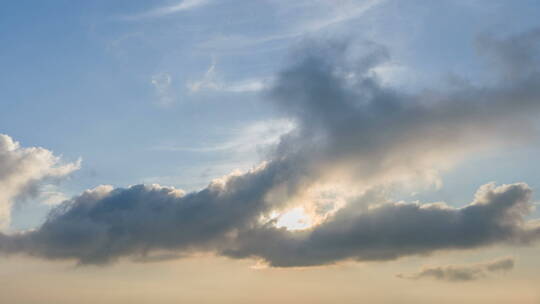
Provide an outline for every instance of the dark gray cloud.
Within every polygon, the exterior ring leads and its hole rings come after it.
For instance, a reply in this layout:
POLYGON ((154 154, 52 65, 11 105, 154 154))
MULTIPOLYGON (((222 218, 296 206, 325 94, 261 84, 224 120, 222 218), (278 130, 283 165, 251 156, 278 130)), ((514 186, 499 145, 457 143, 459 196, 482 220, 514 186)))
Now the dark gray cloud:
POLYGON ((193 250, 206 250, 215 251, 225 246, 235 229, 242 229, 255 222, 260 214, 266 212, 271 206, 264 201, 264 197, 271 185, 279 181, 278 171, 268 167, 263 170, 254 171, 243 175, 230 177, 221 183, 217 182, 202 191, 185 194, 175 189, 153 185, 137 185, 126 189, 103 186, 90 190, 64 203, 52 211, 44 224, 38 230, 10 236, 2 236, 0 243, 0 251, 7 253, 23 252, 30 255, 54 259, 75 259, 82 263, 100 264, 110 262, 121 256, 134 256, 143 257, 155 250, 180 250, 188 253, 193 250))
POLYGON ((453 265, 430 267, 425 267, 421 270, 419 272, 407 275, 403 274, 398 274, 397 277, 405 279, 410 279, 414 280, 428 278, 445 281, 456 282, 462 282, 471 281, 487 277, 489 273, 500 272, 507 272, 513 269, 515 263, 513 258, 501 258, 496 260, 488 262, 468 265, 453 265))
POLYGON ((538 67, 540 63, 540 59, 538 51, 538 42, 540 39, 540 29, 536 29, 503 39, 498 38, 492 34, 488 33, 479 35, 476 42, 479 51, 487 55, 491 63, 502 72, 501 74, 505 81, 526 81, 531 77, 537 77, 538 67))
POLYGON ((261 257, 273 266, 285 267, 330 264, 345 259, 368 260, 389 260, 408 255, 427 254, 437 250, 450 249, 466 249, 506 242, 520 244, 528 243, 540 235, 540 227, 525 227, 523 218, 529 213, 531 206, 531 191, 526 184, 507 185, 496 187, 492 184, 487 184, 479 189, 475 199, 472 203, 462 208, 452 208, 443 204, 429 204, 385 203, 368 209, 356 210, 358 205, 353 202, 338 212, 328 221, 307 231, 291 231, 270 225, 244 231, 237 237, 236 249, 224 252, 233 257, 261 257))
MULTIPOLYGON (((8 254, 21 253, 52 259, 75 259, 82 263, 106 263, 121 257, 134 256, 141 259, 160 251, 188 254, 197 251, 208 251, 237 258, 254 257, 263 259, 273 266, 304 266, 334 263, 345 259, 368 260, 388 260, 407 255, 430 253, 439 250, 473 248, 500 243, 528 243, 539 236, 539 228, 524 220, 531 207, 531 190, 524 184, 482 187, 472 203, 462 208, 453 208, 440 204, 427 205, 396 203, 359 197, 319 225, 305 231, 291 231, 274 227, 274 221, 261 221, 274 210, 283 209, 318 183, 346 180, 349 186, 362 191, 406 180, 421 179, 449 166, 461 158, 488 148, 526 143, 538 135, 533 125, 540 107, 540 72, 532 67, 525 78, 504 75, 496 85, 477 87, 465 85, 450 91, 406 93, 381 85, 372 69, 388 58, 388 51, 373 43, 357 44, 331 42, 306 46, 290 65, 278 75, 267 97, 278 109, 296 122, 297 128, 282 137, 263 165, 244 174, 230 176, 200 191, 184 194, 172 188, 140 185, 117 189, 99 187, 72 198, 53 210, 44 224, 32 231, 11 235, 0 235, 0 251, 8 254)), ((534 35, 522 35, 514 45, 518 47, 534 47, 534 35)), ((513 56, 501 56, 507 65, 521 65, 513 56)), ((491 43, 489 48, 499 48, 498 44, 491 43)))
POLYGON ((439 170, 447 168, 465 156, 495 147, 527 143, 537 138, 537 131, 534 124, 540 104, 540 79, 537 72, 522 81, 501 82, 494 86, 475 87, 464 86, 451 91, 437 92, 433 91, 408 94, 380 85, 372 69, 387 58, 387 52, 379 47, 368 45, 368 55, 357 60, 346 44, 311 46, 307 55, 280 73, 269 95, 279 110, 296 121, 298 128, 283 137, 272 158, 283 160, 307 183, 312 179, 320 181, 345 176, 361 188, 403 180, 425 179, 436 175, 439 170))

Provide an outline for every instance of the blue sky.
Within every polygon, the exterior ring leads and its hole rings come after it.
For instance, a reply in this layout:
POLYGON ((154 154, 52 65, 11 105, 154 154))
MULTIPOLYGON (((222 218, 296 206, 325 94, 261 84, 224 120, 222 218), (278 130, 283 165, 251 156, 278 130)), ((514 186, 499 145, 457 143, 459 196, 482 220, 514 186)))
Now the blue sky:
MULTIPOLYGON (((537 26, 540 7, 535 1, 310 1, 194 1, 184 7, 177 1, 11 1, 4 4, 1 14, 3 45, 0 58, 2 67, 0 129, 25 145, 45 147, 62 155, 67 160, 83 159, 83 167, 62 185, 68 193, 74 194, 99 184, 129 185, 143 181, 163 183, 187 189, 201 188, 211 179, 236 168, 246 169, 258 161, 256 153, 242 154, 218 149, 201 153, 188 150, 220 145, 239 136, 240 130, 261 121, 281 118, 265 102, 259 91, 283 65, 292 52, 307 39, 325 39, 336 37, 374 41, 388 47, 392 58, 387 70, 388 81, 393 85, 416 89, 444 84, 447 75, 454 74, 478 82, 487 81, 489 75, 475 53, 474 38, 481 33, 511 34, 537 26), (189 89, 203 80, 211 67, 210 79, 195 91, 189 89)), ((499 181, 499 176, 489 177, 499 181)))
MULTIPOLYGON (((485 41, 503 41, 536 30, 540 25, 540 2, 533 0, 508 1, 500 0, 409 0, 269 0, 251 1, 229 0, 154 0, 34 1, 4 1, 0 14, 0 134, 5 134, 24 147, 13 158, 28 154, 43 169, 0 198, 11 211, 11 231, 40 227, 47 215, 63 199, 76 206, 90 193, 102 204, 101 194, 115 202, 117 192, 175 192, 164 186, 191 191, 213 188, 232 179, 259 174, 261 163, 274 164, 283 150, 306 149, 309 136, 333 134, 341 145, 348 147, 347 130, 334 134, 338 124, 319 125, 318 109, 294 108, 295 99, 280 101, 281 92, 287 90, 286 80, 307 68, 297 63, 310 54, 324 66, 336 64, 335 73, 352 73, 342 78, 345 88, 363 63, 367 64, 366 77, 377 82, 383 92, 430 105, 443 98, 457 103, 475 96, 495 96, 512 85, 500 80, 496 55, 491 56, 485 41), (336 56, 333 47, 346 40, 349 50, 336 56), (42 147, 55 155, 43 154, 27 147, 42 147), (127 188, 138 184, 160 184, 149 188, 127 188), (208 187, 209 183, 232 172, 236 173, 208 187), (385 57, 380 63, 369 55, 385 57), (110 184, 112 188, 94 188, 110 184)), ((465 119, 462 124, 471 128, 471 138, 462 134, 443 142, 447 127, 462 130, 453 124, 443 125, 429 145, 421 141, 414 145, 396 136, 404 151, 412 151, 417 145, 431 151, 419 151, 418 158, 398 163, 394 172, 380 164, 381 178, 348 171, 363 160, 330 146, 313 144, 321 153, 310 151, 309 156, 329 165, 306 165, 310 173, 337 168, 332 174, 322 174, 315 189, 336 175, 362 190, 362 197, 383 186, 386 198, 395 201, 445 202, 452 207, 461 207, 469 203, 480 186, 493 181, 498 185, 525 182, 534 190, 540 189, 538 155, 540 147, 536 133, 537 117, 528 125, 517 119, 505 120, 513 108, 509 106, 487 118, 484 110, 472 118, 490 122, 479 126, 465 119), (432 156, 437 167, 426 168, 432 156), (401 184, 400 173, 412 180, 401 184), (344 158, 337 160, 327 155, 333 152, 344 158), (499 132, 507 137, 498 137, 492 134, 499 132)), ((271 264, 286 263, 271 254, 250 249, 271 264)), ((337 196, 332 208, 342 207, 339 202, 352 194, 348 189, 337 196)), ((295 201, 309 198, 312 193, 307 191, 287 199, 295 201)), ((358 155, 371 152, 368 147, 351 145, 358 155)), ((263 216, 279 218, 279 211, 265 210, 263 216)), ((224 255, 235 258, 245 256, 229 249, 224 255)), ((317 213, 320 206, 302 206, 309 212, 317 213)), ((65 256, 83 262, 86 255, 65 256)), ((9 140, 0 138, 0 143, 11 148, 9 140)), ((392 154, 386 161, 391 163, 400 157, 392 154)), ((311 220, 324 222, 328 214, 311 220)), ((289 181, 293 188, 304 180, 289 181)), ((326 85, 308 77, 321 88, 326 85)), ((537 211, 526 218, 538 218, 537 211)), ((490 265, 482 262, 477 270, 490 265)))
POLYGON ((485 32, 504 34, 519 32, 537 25, 538 5, 533 1, 406 1, 373 1, 372 5, 363 4, 370 1, 300 1, 292 4, 287 1, 194 1, 195 5, 184 10, 166 11, 179 3, 172 1, 51 1, 45 2, 15 1, 5 3, 2 15, 2 98, 1 129, 23 143, 47 147, 62 154, 68 159, 84 158, 87 173, 77 179, 89 180, 82 188, 90 186, 91 170, 115 184, 134 183, 148 175, 161 175, 169 166, 169 160, 179 165, 202 161, 184 153, 169 155, 147 148, 170 142, 184 146, 197 146, 227 134, 235 126, 276 116, 254 92, 230 92, 203 88, 197 93, 189 92, 189 84, 201 80, 213 63, 218 80, 229 86, 271 78, 294 48, 308 38, 319 39, 334 35, 373 40, 389 47, 393 60, 398 66, 415 68, 395 77, 398 84, 422 87, 428 82, 444 79, 446 72, 461 75, 482 75, 482 67, 475 58, 474 39, 477 34, 485 32), (167 91, 171 98, 166 106, 160 104, 160 95, 152 84, 152 76, 166 74, 172 79, 167 91), (350 17, 347 6, 364 5, 366 9, 350 17), (121 163, 139 162, 136 169, 121 163), (113 159, 114 169, 107 162, 113 159), (167 166, 158 164, 166 159, 167 166))

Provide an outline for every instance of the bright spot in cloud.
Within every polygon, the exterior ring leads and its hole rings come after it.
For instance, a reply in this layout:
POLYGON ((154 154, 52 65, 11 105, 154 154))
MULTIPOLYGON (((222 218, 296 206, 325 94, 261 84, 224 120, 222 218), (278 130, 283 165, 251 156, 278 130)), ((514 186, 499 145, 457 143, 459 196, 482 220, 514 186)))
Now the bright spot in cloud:
POLYGON ((277 216, 276 227, 281 228, 283 227, 289 230, 302 230, 307 229, 311 227, 313 223, 309 216, 302 207, 298 207, 290 210, 282 214, 277 216))

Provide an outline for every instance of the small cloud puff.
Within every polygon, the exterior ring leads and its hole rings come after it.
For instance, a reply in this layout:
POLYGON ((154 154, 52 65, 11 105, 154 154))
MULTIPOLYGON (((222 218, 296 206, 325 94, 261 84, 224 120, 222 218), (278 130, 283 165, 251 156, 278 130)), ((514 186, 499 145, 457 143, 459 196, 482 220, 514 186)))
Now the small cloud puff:
POLYGON ((487 277, 490 273, 507 272, 513 269, 515 263, 514 259, 510 257, 501 258, 488 262, 466 265, 457 265, 437 266, 425 267, 418 272, 410 274, 398 274, 397 277, 405 279, 415 280, 429 278, 437 280, 453 282, 464 282, 471 281, 487 277))

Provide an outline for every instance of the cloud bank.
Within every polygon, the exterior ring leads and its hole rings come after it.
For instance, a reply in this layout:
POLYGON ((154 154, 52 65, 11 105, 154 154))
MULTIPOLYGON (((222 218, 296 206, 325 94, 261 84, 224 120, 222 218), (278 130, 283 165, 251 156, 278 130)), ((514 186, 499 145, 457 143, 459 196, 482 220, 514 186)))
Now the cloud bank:
MULTIPOLYGON (((8 235, 0 234, 0 252, 7 254, 19 253, 51 259, 71 259, 90 264, 108 263, 122 257, 145 257, 164 250, 183 255, 203 251, 238 258, 259 258, 273 266, 286 267, 332 264, 344 260, 390 260, 405 256, 445 250, 467 249, 503 243, 527 244, 540 237, 540 227, 525 219, 532 209, 531 190, 525 183, 497 186, 490 184, 481 186, 472 202, 461 208, 450 207, 442 203, 424 204, 388 201, 379 190, 398 184, 422 181, 434 182, 439 171, 449 168, 460 159, 489 149, 527 143, 538 136, 534 124, 540 108, 540 74, 537 69, 529 69, 527 77, 502 75, 495 84, 478 87, 466 84, 453 90, 406 93, 382 85, 372 70, 389 59, 387 49, 372 43, 355 44, 339 42, 307 44, 276 77, 271 89, 266 92, 268 99, 285 116, 294 122, 295 129, 282 136, 263 164, 243 174, 234 174, 215 181, 203 190, 185 194, 177 189, 155 185, 138 185, 127 188, 97 187, 67 201, 52 211, 44 224, 33 231, 8 235), (328 183, 340 183, 356 194, 330 213, 322 211, 323 217, 320 223, 305 230, 293 231, 277 227, 271 213, 290 209, 310 191, 328 183)), ((500 43, 512 39, 523 42, 512 45, 532 47, 535 40, 528 34, 494 41, 500 43)), ((490 54, 503 52, 495 42, 489 46, 490 54)), ((513 57, 503 56, 505 66, 513 66, 513 57)), ((537 63, 532 52, 528 62, 537 63)))

